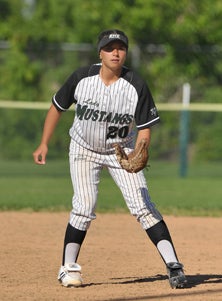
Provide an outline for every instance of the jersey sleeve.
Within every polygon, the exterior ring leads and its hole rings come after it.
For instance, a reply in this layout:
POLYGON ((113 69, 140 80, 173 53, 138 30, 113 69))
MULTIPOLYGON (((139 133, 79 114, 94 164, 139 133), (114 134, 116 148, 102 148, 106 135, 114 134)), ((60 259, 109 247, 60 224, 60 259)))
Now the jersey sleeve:
POLYGON ((139 92, 138 99, 138 101, 135 113, 135 120, 137 129, 139 130, 143 129, 148 128, 159 122, 160 120, 153 98, 149 89, 146 83, 144 81, 139 92))
POLYGON ((52 102, 59 111, 64 111, 68 110, 70 106, 74 103, 76 103, 76 101, 74 97, 74 93, 77 85, 80 80, 86 75, 88 71, 88 67, 84 67, 79 69, 72 73, 69 77, 61 87, 52 98, 52 102))

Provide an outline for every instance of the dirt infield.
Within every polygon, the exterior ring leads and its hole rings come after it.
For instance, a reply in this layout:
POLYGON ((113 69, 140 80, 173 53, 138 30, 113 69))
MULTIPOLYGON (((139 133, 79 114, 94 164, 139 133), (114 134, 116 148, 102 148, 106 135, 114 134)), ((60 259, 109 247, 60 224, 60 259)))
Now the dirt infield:
POLYGON ((222 218, 173 217, 167 216, 165 219, 171 231, 180 260, 184 263, 187 276, 189 283, 186 289, 172 290, 169 286, 164 265, 158 253, 136 221, 128 214, 98 214, 89 231, 83 246, 79 259, 79 263, 82 267, 83 272, 84 286, 80 288, 62 288, 56 280, 62 253, 63 237, 69 213, 58 213, 0 212, 1 232, 0 238, 1 254, 0 258, 1 278, 0 300, 23 300, 66 300, 89 301, 100 300, 126 301, 141 300, 190 300, 211 301, 222 300, 222 218))

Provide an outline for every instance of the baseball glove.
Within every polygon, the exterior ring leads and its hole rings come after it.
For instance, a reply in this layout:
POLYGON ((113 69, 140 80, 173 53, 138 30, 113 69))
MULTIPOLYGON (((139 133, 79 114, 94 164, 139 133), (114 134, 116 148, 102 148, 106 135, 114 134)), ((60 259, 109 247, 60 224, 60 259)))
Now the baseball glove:
POLYGON ((127 155, 123 149, 118 143, 114 145, 117 158, 118 161, 123 169, 124 169, 128 172, 132 173, 136 173, 143 169, 147 166, 148 158, 149 158, 147 146, 148 144, 146 139, 142 139, 138 145, 137 148, 127 155))

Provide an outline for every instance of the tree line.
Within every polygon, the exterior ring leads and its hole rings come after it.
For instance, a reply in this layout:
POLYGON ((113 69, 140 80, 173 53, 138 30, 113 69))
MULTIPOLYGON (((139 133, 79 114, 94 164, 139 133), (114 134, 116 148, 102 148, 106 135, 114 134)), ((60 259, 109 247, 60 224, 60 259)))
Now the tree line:
MULTIPOLYGON (((0 99, 8 100, 37 101, 49 101, 53 95, 72 71, 80 66, 99 61, 96 48, 97 36, 103 30, 109 28, 117 28, 126 32, 130 41, 130 45, 127 65, 137 70, 148 83, 158 108, 158 102, 181 102, 182 83, 189 82, 191 86, 191 102, 221 102, 222 66, 222 2, 218 0, 180 0, 147 1, 143 0, 83 0, 0 0, 0 99)), ((38 141, 44 112, 35 112, 0 109, 1 126, 0 157, 16 157, 26 158, 30 150, 38 141)), ((220 160, 220 151, 222 144, 220 137, 221 119, 220 113, 202 112, 191 114, 189 144, 192 157, 205 160, 220 160)), ((161 118, 162 122, 153 136, 153 145, 155 149, 153 156, 167 159, 175 157, 178 152, 179 113, 161 112, 161 118)), ((64 136, 72 116, 65 119, 62 128, 58 130, 52 142, 53 156, 60 156, 62 148, 67 147, 67 141, 64 136)))

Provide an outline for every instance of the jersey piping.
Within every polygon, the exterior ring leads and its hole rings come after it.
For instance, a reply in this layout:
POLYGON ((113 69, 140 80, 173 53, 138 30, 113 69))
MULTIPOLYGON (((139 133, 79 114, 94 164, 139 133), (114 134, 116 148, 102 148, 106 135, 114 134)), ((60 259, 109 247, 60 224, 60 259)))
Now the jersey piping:
POLYGON ((71 137, 82 146, 98 152, 105 152, 113 149, 113 143, 122 143, 122 145, 129 145, 135 138, 135 125, 138 130, 152 126, 159 121, 159 116, 150 92, 148 87, 144 81, 135 73, 127 68, 123 66, 121 77, 115 82, 108 86, 104 84, 99 75, 101 64, 96 64, 88 67, 80 68, 71 75, 57 93, 52 98, 53 103, 59 111, 66 111, 74 102, 76 110, 73 124, 69 132, 71 137))

